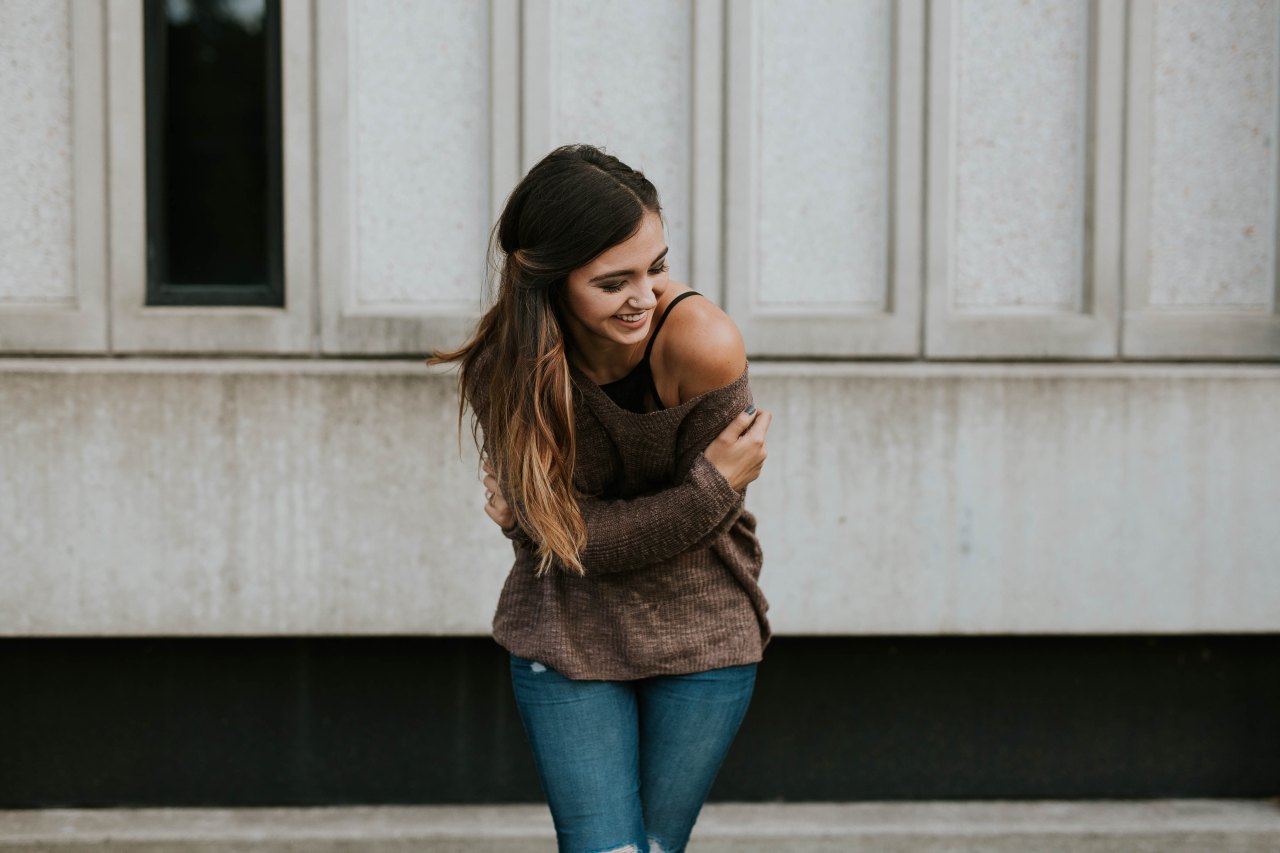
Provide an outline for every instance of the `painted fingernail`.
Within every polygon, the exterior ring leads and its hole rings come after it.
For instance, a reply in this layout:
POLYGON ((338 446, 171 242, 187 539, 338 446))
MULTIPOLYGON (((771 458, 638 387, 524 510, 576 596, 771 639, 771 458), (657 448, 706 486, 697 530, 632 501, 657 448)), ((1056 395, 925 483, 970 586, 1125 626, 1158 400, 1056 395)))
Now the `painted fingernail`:
POLYGON ((755 404, 751 402, 745 410, 745 413, 750 414, 754 413, 756 409, 755 404))

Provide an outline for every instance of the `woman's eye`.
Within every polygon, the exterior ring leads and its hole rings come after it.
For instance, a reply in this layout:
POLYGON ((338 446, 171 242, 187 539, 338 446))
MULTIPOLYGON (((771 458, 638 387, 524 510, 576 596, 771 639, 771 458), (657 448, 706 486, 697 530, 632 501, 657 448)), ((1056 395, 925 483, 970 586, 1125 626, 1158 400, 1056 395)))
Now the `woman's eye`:
MULTIPOLYGON (((616 284, 608 285, 603 285, 599 288, 606 293, 615 293, 619 291, 626 285, 626 281, 621 281, 616 284)), ((664 261, 663 265, 659 268, 649 270, 650 275, 657 275, 667 271, 670 265, 664 261)))

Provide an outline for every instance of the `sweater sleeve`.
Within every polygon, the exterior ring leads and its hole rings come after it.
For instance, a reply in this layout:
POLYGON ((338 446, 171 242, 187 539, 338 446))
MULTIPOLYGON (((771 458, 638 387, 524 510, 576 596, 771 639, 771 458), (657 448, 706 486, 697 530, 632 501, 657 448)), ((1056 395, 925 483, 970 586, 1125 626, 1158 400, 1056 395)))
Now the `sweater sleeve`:
MULTIPOLYGON (((736 491, 700 451, 681 483, 654 492, 629 498, 613 499, 579 496, 577 502, 587 529, 587 544, 578 556, 589 576, 633 570, 709 545, 735 522, 743 507, 745 492, 736 491)), ((517 522, 501 532, 518 545, 536 549, 536 543, 517 522)), ((568 571, 558 560, 557 568, 568 571)))
MULTIPOLYGON (((680 447, 672 448, 678 459, 674 484, 652 492, 616 499, 578 495, 577 502, 587 529, 587 543, 578 556, 588 576, 629 571, 639 569, 709 545, 733 525, 744 507, 745 490, 738 492, 704 455, 704 450, 752 399, 745 373, 738 382, 704 395, 682 422, 680 447)), ((502 534, 518 546, 536 550, 537 544, 517 520, 511 527, 502 528, 502 534)), ((514 499, 503 490, 503 494, 516 511, 517 519, 524 515, 514 499)), ((570 572, 558 559, 555 564, 558 570, 570 572)))
POLYGON ((736 491, 703 453, 715 437, 752 401, 746 370, 736 382, 706 394, 694 405, 681 424, 675 484, 652 493, 620 499, 579 498, 579 506, 587 527, 587 544, 579 556, 588 576, 627 571, 664 561, 684 552, 705 547, 731 527, 743 510, 745 491, 736 491))
POLYGON ((587 545, 579 555, 588 576, 637 569, 707 545, 731 526, 742 510, 744 495, 733 488, 720 472, 699 451, 681 483, 652 493, 627 499, 580 498, 578 502, 587 530, 587 545))

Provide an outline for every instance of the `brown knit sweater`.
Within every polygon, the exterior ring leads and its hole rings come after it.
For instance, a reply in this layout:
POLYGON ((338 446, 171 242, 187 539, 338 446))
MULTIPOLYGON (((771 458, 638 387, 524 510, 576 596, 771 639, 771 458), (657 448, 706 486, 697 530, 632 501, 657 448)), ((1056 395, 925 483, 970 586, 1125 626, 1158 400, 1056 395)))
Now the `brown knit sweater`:
POLYGON ((541 578, 535 577, 536 551, 530 536, 517 525, 503 532, 512 540, 515 559, 498 601, 492 627, 495 640, 510 652, 545 663, 569 678, 622 680, 701 671, 712 668, 760 661, 772 633, 766 615, 769 604, 757 584, 763 561, 754 516, 743 507, 745 491, 737 492, 703 454, 706 447, 751 401, 747 369, 732 383, 667 409, 641 414, 621 408, 572 363, 577 450, 575 481, 580 493, 592 496, 578 500, 589 536, 581 560, 588 573, 580 577, 558 562, 541 578))

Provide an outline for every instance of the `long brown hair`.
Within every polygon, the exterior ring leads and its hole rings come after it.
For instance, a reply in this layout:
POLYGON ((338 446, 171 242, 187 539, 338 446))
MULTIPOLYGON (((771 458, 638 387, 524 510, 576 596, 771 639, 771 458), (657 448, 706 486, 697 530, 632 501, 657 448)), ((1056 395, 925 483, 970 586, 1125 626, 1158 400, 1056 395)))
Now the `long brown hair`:
POLYGON ((586 528, 577 504, 573 473, 576 450, 572 387, 566 348, 571 345, 563 320, 563 299, 569 273, 636 233, 647 210, 662 215, 656 188, 643 174, 594 146, 580 144, 558 147, 537 163, 512 191, 491 234, 489 257, 497 259, 497 296, 469 341, 451 351, 433 350, 428 365, 459 361, 459 436, 466 407, 472 408, 471 433, 482 456, 490 461, 518 523, 537 544, 539 561, 536 573, 542 576, 556 560, 578 575, 586 574, 578 555, 586 543, 586 528))

